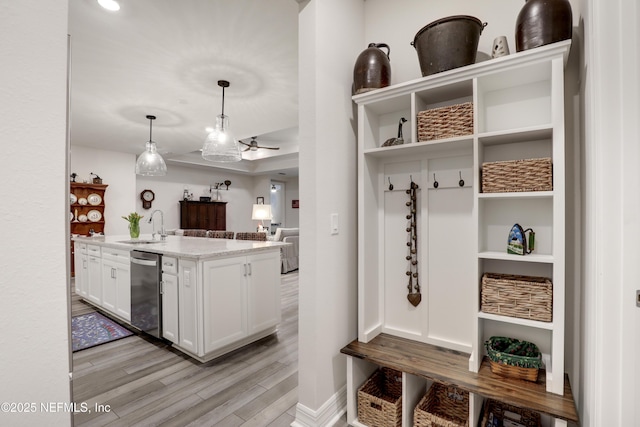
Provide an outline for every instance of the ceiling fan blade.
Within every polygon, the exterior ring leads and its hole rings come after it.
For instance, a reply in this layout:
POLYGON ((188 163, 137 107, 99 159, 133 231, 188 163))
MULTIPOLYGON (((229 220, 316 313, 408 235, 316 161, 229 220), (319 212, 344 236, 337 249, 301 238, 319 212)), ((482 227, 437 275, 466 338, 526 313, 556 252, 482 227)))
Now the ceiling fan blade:
POLYGON ((241 151, 245 152, 250 150, 252 148, 248 147, 244 149, 241 151))
POLYGON ((265 149, 278 150, 281 148, 279 147, 265 147, 259 146, 261 147, 257 147, 260 148, 265 149))
POLYGON ((240 140, 237 142, 241 142, 240 143, 249 147, 251 146, 251 145, 240 140))

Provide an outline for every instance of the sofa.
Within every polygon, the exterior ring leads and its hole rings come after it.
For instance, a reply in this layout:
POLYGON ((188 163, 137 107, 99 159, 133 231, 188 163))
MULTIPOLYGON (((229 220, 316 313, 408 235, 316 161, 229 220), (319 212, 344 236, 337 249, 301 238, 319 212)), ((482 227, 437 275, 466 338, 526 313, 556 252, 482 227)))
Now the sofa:
POLYGON ((281 273, 287 273, 291 271, 299 269, 299 228, 278 228, 271 240, 274 241, 279 241, 291 244, 289 245, 281 247, 281 273))

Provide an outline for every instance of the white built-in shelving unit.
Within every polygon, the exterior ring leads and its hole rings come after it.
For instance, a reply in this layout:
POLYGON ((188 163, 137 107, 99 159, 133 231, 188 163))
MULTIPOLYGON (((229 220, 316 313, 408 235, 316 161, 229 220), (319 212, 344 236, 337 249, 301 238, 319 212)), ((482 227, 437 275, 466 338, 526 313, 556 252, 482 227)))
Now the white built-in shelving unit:
MULTIPOLYGON (((571 41, 557 43, 456 69, 354 96, 358 114, 358 342, 369 343, 381 333, 468 354, 468 366, 471 373, 481 370, 484 354, 484 342, 493 335, 511 336, 537 343, 542 352, 546 370, 546 393, 561 395, 565 392, 564 356, 565 334, 565 175, 564 74, 571 41), (553 321, 544 322, 493 315, 480 311, 480 279, 485 272, 522 274, 549 277, 553 283, 553 321), (553 191, 509 193, 481 193, 481 169, 484 162, 535 158, 551 157, 553 166, 553 191), (474 104, 474 130, 470 135, 431 141, 417 141, 417 115, 420 111, 470 101, 474 104), (415 308, 407 300, 407 232, 407 189, 412 180, 418 184, 418 263, 423 302, 415 308), (508 232, 515 223, 536 230, 536 247, 534 253, 524 256, 506 254, 508 232), (398 120, 405 116, 405 144, 385 147, 381 143, 397 135, 398 120)), ((348 357, 348 422, 357 426, 356 391, 376 366, 356 357, 348 357)), ((403 425, 412 426, 412 409, 429 384, 430 378, 404 373, 403 425)), ((483 396, 472 394, 470 423, 477 423, 483 396)), ((564 421, 551 417, 558 426, 564 421)))

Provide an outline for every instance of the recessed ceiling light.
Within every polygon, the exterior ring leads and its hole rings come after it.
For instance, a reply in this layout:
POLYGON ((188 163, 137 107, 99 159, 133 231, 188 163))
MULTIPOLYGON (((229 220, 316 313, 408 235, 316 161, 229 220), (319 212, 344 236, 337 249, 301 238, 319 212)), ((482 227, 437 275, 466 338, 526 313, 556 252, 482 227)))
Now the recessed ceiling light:
POLYGON ((98 3, 104 8, 111 11, 117 11, 120 9, 120 5, 114 0, 98 0, 98 3))

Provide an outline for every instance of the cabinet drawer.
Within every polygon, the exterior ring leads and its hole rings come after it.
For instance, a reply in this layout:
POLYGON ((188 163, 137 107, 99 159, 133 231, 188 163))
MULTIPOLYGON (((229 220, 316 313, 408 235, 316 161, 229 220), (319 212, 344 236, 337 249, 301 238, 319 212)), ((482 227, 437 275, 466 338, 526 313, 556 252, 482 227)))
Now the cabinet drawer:
POLYGON ((105 259, 114 260, 112 261, 128 262, 130 258, 130 252, 128 251, 110 248, 104 247, 102 249, 102 258, 105 259))
POLYGON ((74 244, 74 251, 79 253, 86 254, 87 252, 87 245, 88 244, 75 241, 74 244))
POLYGON ((163 256, 162 259, 162 270, 164 273, 168 273, 177 274, 177 258, 163 256))
POLYGON ((92 245, 87 245, 87 251, 88 255, 92 256, 96 256, 100 257, 101 255, 101 250, 100 246, 92 245))

